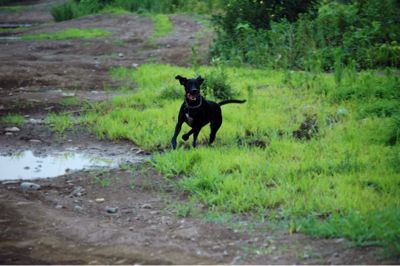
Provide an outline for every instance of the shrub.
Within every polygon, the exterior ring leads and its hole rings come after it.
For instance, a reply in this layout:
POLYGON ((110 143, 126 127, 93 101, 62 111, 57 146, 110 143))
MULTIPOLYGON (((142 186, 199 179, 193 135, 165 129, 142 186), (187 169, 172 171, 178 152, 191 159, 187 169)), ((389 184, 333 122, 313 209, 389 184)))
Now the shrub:
POLYGON ((205 74, 205 82, 203 86, 205 92, 203 94, 208 95, 217 99, 230 99, 234 97, 237 93, 233 90, 231 86, 228 82, 228 77, 223 68, 224 67, 219 67, 211 70, 205 74))

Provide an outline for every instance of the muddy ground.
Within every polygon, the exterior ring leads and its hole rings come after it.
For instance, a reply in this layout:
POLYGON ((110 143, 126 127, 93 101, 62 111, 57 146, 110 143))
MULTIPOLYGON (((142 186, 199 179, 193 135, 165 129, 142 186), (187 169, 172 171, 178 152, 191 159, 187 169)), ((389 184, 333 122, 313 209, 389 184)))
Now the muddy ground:
POLYGON ((42 187, 38 190, 22 190, 20 186, 21 180, 0 183, 0 260, 2 264, 252 264, 368 264, 399 263, 398 258, 386 258, 379 247, 355 248, 346 239, 316 239, 300 234, 290 234, 284 229, 266 222, 253 222, 247 217, 231 217, 227 219, 210 219, 205 208, 197 205, 190 210, 187 196, 170 181, 166 180, 151 167, 151 154, 142 151, 129 142, 101 141, 84 129, 80 128, 67 132, 61 136, 51 131, 48 126, 40 122, 49 112, 66 110, 79 113, 79 108, 62 105, 60 101, 71 95, 90 101, 104 100, 116 94, 112 90, 119 85, 110 79, 108 70, 116 66, 134 67, 149 62, 156 62, 187 66, 191 61, 191 48, 194 43, 198 44, 202 63, 208 63, 206 54, 212 35, 201 23, 185 15, 173 15, 174 33, 157 41, 158 45, 149 45, 148 41, 154 29, 149 18, 132 15, 103 15, 86 17, 58 23, 53 22, 48 10, 51 5, 61 1, 18 1, 25 4, 25 8, 18 11, 0 10, 0 24, 33 24, 10 32, 0 32, 0 114, 19 113, 25 116, 28 122, 17 132, 6 134, 5 128, 13 125, 0 124, 0 150, 2 154, 10 154, 30 150, 41 156, 57 151, 75 150, 115 156, 125 155, 138 159, 124 167, 104 170, 85 170, 70 172, 52 179, 44 178, 33 181, 42 187), (111 37, 89 40, 43 41, 24 41, 8 37, 17 37, 23 33, 51 32, 72 27, 89 28, 93 27, 106 29, 114 33, 111 37), (115 213, 106 212, 114 207, 115 213))

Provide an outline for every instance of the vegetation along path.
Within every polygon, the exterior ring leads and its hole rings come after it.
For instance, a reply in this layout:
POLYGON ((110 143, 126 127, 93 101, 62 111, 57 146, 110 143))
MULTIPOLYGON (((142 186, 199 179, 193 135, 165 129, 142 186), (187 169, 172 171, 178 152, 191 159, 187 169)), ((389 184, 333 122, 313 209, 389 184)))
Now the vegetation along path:
MULTIPOLYGON (((391 90, 400 83, 396 75, 371 72, 358 73, 351 69, 345 70, 341 81, 335 81, 333 76, 319 72, 296 72, 227 67, 215 60, 210 67, 209 47, 215 35, 207 20, 197 15, 177 14, 130 13, 110 6, 101 12, 55 23, 49 12, 53 7, 71 1, 43 0, 17 1, 0 0, 0 261, 5 264, 291 264, 370 264, 397 263, 399 217, 398 148, 393 132, 384 130, 393 120, 371 116, 383 102, 395 109, 397 99, 391 90), (247 105, 223 107, 224 122, 213 147, 207 147, 207 129, 199 135, 199 148, 192 149, 180 139, 177 151, 170 151, 169 142, 184 93, 174 77, 178 74, 189 76, 202 75, 208 83, 204 90, 210 98, 226 97, 247 98, 247 105), (354 96, 358 94, 369 98, 365 105, 354 96), (375 92, 362 91, 364 85, 375 92)), ((199 10, 208 6, 199 4, 199 10)))

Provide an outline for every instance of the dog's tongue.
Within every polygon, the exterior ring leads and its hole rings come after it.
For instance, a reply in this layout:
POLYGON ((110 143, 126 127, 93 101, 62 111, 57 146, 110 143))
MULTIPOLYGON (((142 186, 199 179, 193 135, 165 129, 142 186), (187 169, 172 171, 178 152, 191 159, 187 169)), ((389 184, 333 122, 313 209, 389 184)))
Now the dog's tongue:
POLYGON ((192 101, 195 101, 196 100, 196 96, 191 95, 193 94, 187 93, 187 98, 192 101))

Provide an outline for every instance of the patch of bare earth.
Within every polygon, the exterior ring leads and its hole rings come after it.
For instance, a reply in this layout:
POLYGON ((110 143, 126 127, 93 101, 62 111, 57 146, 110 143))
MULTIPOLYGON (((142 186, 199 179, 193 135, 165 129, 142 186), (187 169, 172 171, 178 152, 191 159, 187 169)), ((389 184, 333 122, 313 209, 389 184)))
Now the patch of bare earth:
MULTIPOLYGON (((188 214, 177 206, 188 206, 188 197, 171 182, 166 180, 147 163, 143 163, 124 168, 72 172, 52 179, 32 180, 42 187, 38 190, 23 190, 20 186, 22 181, 2 182, 0 188, 0 263, 5 264, 227 264, 364 264, 399 263, 396 258, 384 259, 379 248, 351 248, 349 242, 343 239, 316 239, 300 234, 289 234, 284 230, 269 226, 267 222, 253 223, 242 217, 234 217, 219 224, 205 219, 207 211, 203 206, 195 206, 196 214, 188 214)), ((109 76, 110 68, 119 66, 132 67, 148 62, 158 62, 186 66, 191 64, 191 47, 198 44, 199 58, 207 64, 206 50, 213 34, 204 32, 202 25, 186 16, 177 15, 172 17, 175 32, 157 41, 157 45, 149 45, 148 41, 154 29, 149 18, 132 15, 109 15, 91 16, 53 24, 48 12, 50 6, 61 1, 30 1, 26 8, 17 12, 1 12, 0 23, 33 23, 34 26, 12 32, 2 33, 0 37, 18 37, 23 33, 51 32, 73 27, 84 28, 101 28, 111 31, 113 36, 89 40, 35 41, 11 40, 7 38, 0 39, 0 115, 16 112, 35 119, 11 134, 6 134, 5 127, 10 125, 0 124, 0 153, 14 154, 28 149, 44 157, 54 151, 75 150, 110 155, 149 156, 127 141, 113 142, 104 140, 100 141, 86 130, 81 128, 68 131, 62 136, 52 132, 39 121, 49 112, 66 109, 58 102, 71 92, 76 98, 93 101, 106 99, 115 94, 103 89, 118 86, 109 76)))

